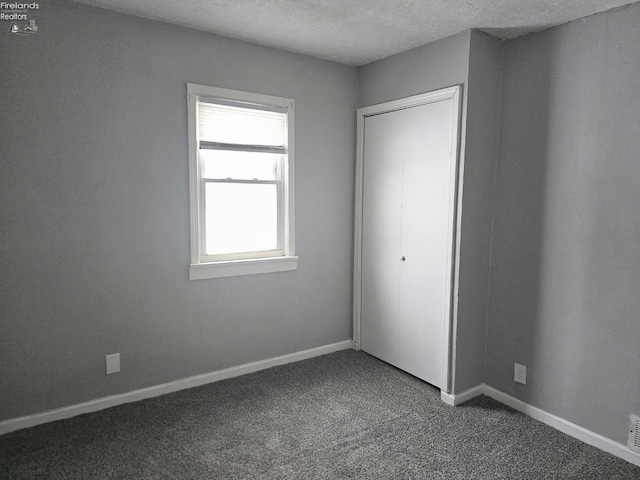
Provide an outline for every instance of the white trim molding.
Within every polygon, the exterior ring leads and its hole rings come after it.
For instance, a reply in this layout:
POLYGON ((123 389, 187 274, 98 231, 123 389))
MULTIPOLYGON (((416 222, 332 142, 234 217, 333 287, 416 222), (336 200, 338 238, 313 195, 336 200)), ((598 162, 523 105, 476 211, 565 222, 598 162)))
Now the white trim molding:
POLYGON ((625 445, 603 436, 546 411, 515 398, 484 383, 458 394, 448 394, 441 391, 441 398, 444 403, 454 406, 460 405, 479 395, 483 394, 511 408, 583 442, 640 467, 640 453, 633 452, 625 445))
POLYGON ((82 414, 94 412, 119 405, 151 398, 186 389, 196 387, 278 366, 287 364, 339 351, 354 348, 351 340, 344 341, 268 359, 249 363, 209 373, 193 376, 170 382, 146 388, 100 398, 78 404, 25 416, 6 420, 0 422, 0 435, 14 431, 54 421, 70 418, 82 414))
POLYGON ((484 385, 482 384, 467 390, 459 394, 451 394, 441 391, 441 400, 445 403, 451 406, 457 406, 462 404, 484 393, 484 385))
POLYGON ((219 278, 233 276, 268 273, 290 271, 297 269, 298 256, 282 256, 284 257, 261 258, 238 260, 223 261, 208 263, 201 263, 191 264, 189 270, 189 279, 193 280, 219 278))
POLYGON ((484 385, 484 394, 491 398, 554 428, 579 440, 638 466, 640 466, 640 454, 634 452, 628 449, 627 446, 617 442, 543 410, 528 404, 490 386, 484 385))

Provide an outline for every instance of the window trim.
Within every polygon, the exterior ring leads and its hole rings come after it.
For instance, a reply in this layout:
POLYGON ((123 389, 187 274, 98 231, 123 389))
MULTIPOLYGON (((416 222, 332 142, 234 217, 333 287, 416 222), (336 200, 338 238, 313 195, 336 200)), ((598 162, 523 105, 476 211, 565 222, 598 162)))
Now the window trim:
POLYGON ((195 280, 296 270, 298 258, 295 254, 294 195, 294 100, 285 98, 195 84, 187 82, 187 111, 190 203, 190 247, 191 259, 189 269, 189 280, 195 280), (197 129, 197 104, 200 97, 207 98, 217 98, 230 101, 263 105, 284 109, 287 115, 287 151, 285 164, 282 169, 282 187, 283 203, 277 214, 283 219, 282 236, 282 252, 274 256, 272 252, 254 252, 259 255, 240 254, 234 258, 216 260, 212 261, 206 258, 202 249, 203 227, 202 182, 197 129))

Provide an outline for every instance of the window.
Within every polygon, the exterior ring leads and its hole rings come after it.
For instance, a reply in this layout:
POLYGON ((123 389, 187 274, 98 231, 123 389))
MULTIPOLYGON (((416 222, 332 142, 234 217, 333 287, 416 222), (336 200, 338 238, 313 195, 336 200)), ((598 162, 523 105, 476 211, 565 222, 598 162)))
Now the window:
POLYGON ((293 200, 293 100, 289 99, 191 84, 187 84, 191 213, 191 252, 190 279, 199 279, 294 270, 298 264, 294 252, 293 200))

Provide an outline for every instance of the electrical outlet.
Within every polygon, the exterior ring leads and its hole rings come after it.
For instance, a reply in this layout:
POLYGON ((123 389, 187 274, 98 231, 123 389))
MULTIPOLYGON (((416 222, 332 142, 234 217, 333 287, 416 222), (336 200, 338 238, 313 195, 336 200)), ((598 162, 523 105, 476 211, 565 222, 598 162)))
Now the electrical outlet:
POLYGON ((106 355, 106 373, 107 375, 120 372, 120 353, 106 355))
POLYGON ((526 366, 518 363, 514 363, 514 382, 520 383, 522 384, 526 384, 526 366))

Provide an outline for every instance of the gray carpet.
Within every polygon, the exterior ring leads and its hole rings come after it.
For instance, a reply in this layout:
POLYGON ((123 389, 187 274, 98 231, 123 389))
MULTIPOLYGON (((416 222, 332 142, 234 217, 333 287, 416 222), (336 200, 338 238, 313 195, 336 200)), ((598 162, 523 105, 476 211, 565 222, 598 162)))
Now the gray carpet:
POLYGON ((482 396, 456 408, 443 404, 436 389, 361 352, 349 350, 160 397, 15 432, 0 437, 0 479, 347 479, 640 479, 640 468, 589 446, 482 396))

